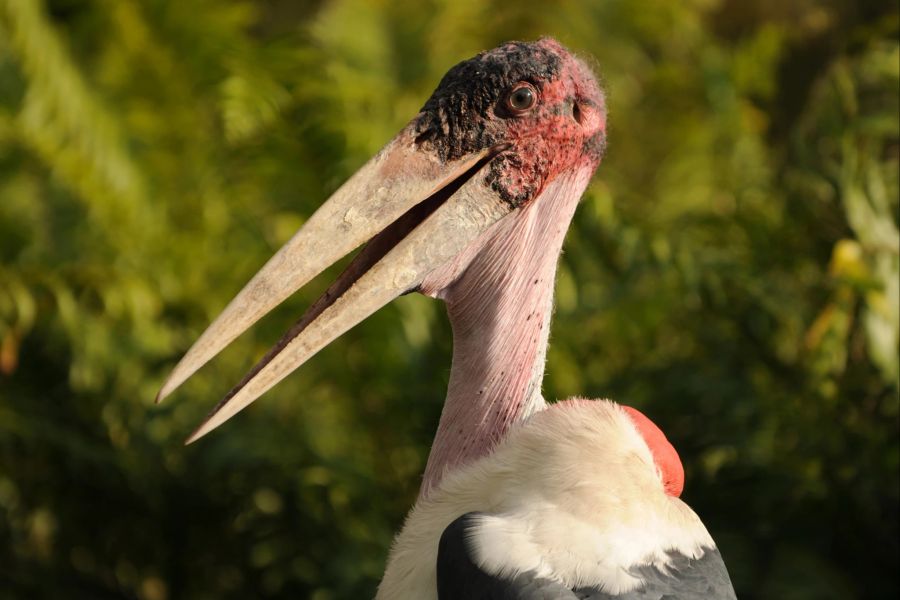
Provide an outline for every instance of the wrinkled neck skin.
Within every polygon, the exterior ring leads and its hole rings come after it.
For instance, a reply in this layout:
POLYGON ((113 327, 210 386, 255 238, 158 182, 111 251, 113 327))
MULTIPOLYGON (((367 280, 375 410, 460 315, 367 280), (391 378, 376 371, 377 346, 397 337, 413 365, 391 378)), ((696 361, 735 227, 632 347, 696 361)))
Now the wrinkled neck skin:
POLYGON ((559 177, 532 202, 500 222, 444 269, 432 275, 422 284, 421 292, 445 300, 453 332, 453 358, 447 395, 419 497, 426 497, 448 470, 488 454, 513 424, 546 407, 541 391, 550 325, 555 274, 564 238, 580 197, 594 168, 584 168, 559 177))

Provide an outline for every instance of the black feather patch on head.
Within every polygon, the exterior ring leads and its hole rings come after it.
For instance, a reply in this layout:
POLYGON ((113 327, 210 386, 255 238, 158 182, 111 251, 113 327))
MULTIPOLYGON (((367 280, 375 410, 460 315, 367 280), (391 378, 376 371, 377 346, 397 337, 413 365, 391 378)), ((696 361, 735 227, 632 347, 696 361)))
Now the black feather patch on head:
POLYGON ((557 54, 535 42, 510 42, 492 50, 484 52, 451 68, 422 109, 415 125, 416 143, 430 149, 434 149, 442 160, 451 160, 498 143, 498 132, 488 126, 487 115, 496 109, 503 95, 518 81, 528 81, 538 86, 557 77, 561 68, 561 59, 557 54))

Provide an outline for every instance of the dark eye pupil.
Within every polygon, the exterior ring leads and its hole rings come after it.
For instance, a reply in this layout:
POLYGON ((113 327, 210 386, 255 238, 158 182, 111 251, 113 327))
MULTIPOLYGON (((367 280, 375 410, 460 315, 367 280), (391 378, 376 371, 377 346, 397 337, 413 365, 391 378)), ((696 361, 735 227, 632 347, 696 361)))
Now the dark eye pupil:
POLYGON ((524 87, 514 91, 510 99, 510 104, 514 109, 521 110, 529 108, 534 103, 534 95, 530 88, 524 87))

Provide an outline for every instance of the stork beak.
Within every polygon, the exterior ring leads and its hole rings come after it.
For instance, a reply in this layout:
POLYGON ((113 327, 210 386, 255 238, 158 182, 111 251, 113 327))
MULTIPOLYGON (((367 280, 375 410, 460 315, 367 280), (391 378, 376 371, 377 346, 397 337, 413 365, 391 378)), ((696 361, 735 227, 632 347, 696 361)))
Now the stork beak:
POLYGON ((452 259, 489 227, 513 209, 483 184, 485 167, 504 147, 489 148, 449 162, 416 148, 413 127, 409 125, 336 191, 259 271, 192 346, 176 366, 157 396, 157 402, 169 395, 190 376, 268 312, 333 263, 365 242, 369 242, 325 293, 209 415, 185 443, 191 443, 219 426, 293 371, 330 342, 398 296, 415 289, 430 272, 452 259))

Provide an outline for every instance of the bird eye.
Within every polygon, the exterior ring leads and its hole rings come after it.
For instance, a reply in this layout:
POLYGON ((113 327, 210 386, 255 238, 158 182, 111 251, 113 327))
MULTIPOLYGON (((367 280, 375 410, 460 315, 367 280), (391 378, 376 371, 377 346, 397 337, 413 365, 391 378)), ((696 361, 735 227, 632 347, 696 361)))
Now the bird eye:
POLYGON ((535 104, 537 95, 536 91, 532 85, 528 83, 520 83, 510 91, 505 102, 507 107, 513 114, 518 115, 522 114, 532 108, 535 104))

